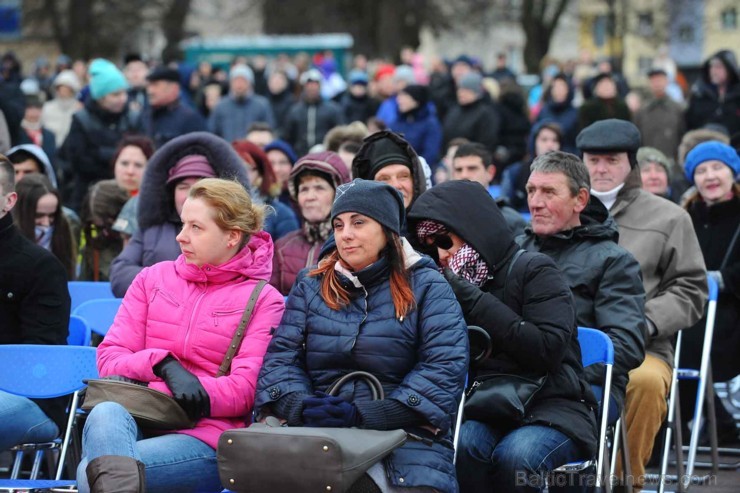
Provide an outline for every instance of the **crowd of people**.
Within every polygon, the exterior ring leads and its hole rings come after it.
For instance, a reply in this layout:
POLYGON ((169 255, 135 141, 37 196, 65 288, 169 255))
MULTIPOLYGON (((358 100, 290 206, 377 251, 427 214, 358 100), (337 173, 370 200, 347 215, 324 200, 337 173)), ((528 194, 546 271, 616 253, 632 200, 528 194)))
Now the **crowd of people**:
MULTIPOLYGON (((350 492, 543 491, 549 473, 561 464, 595 455, 602 366, 582 367, 576 327, 600 329, 613 341, 615 359, 608 422, 625 419, 632 477, 617 472, 618 482, 640 488, 667 410, 677 332, 686 329, 681 359, 698 367, 704 330, 708 275, 720 289, 711 366, 716 381, 729 381, 740 373, 740 156, 740 76, 733 52, 724 49, 708 58, 696 83, 687 88, 671 60, 656 58, 644 93, 632 88, 608 61, 560 63, 544 59, 541 83, 525 92, 501 55, 491 73, 467 55, 425 68, 418 55, 404 49, 398 65, 356 55, 345 79, 330 55, 235 58, 229 66, 152 64, 133 54, 120 67, 108 60, 74 61, 64 57, 25 78, 13 54, 5 54, 0 75, 0 250, 0 343, 65 344, 70 307, 68 280, 109 281, 122 306, 98 350, 99 374, 136 380, 172 395, 197 425, 191 429, 155 435, 139 427, 123 406, 113 403, 98 404, 85 420, 78 491, 219 491, 216 443, 221 432, 273 416, 292 426, 335 426, 386 430, 404 428, 416 437, 370 468, 350 492), (453 463, 452 423, 467 377, 483 382, 505 373, 540 381, 521 417, 469 410, 459 431, 458 459, 453 463), (337 379, 355 370, 369 371, 381 381, 387 398, 374 402, 362 384, 330 397, 324 393, 337 379), (251 294, 260 289, 253 316, 226 376, 216 374, 251 294), (493 350, 481 361, 472 359, 467 326, 480 326, 493 350)), ((52 439, 64 428, 64 400, 28 400, 0 392, 0 451, 25 441, 52 439)), ((721 404, 717 408, 721 440, 737 442, 736 424, 721 404)), ((691 384, 682 390, 682 414, 687 425, 694 410, 691 384)))

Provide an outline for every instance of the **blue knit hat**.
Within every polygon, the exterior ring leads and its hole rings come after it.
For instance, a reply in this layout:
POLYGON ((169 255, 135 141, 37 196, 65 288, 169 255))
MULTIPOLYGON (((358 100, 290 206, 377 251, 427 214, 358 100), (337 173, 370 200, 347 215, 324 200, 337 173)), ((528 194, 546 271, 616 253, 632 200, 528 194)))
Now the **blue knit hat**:
POLYGON ((264 152, 267 153, 272 150, 277 150, 281 152, 287 156, 292 166, 294 165, 298 158, 295 152, 291 146, 285 141, 278 139, 276 139, 264 147, 264 152))
POLYGON ((405 208, 402 195, 398 190, 382 182, 356 179, 349 183, 341 185, 336 189, 336 194, 331 213, 331 220, 342 213, 351 212, 362 214, 375 220, 400 236, 401 225, 404 221, 405 213, 405 208))
POLYGON ((736 150, 729 145, 716 141, 708 141, 698 145, 691 150, 686 157, 685 162, 685 177, 694 185, 694 175, 697 167, 704 162, 711 160, 717 160, 722 162, 728 166, 732 170, 734 178, 740 175, 740 158, 736 150))
POLYGON ((93 99, 98 100, 109 94, 122 90, 128 89, 129 85, 123 73, 110 61, 103 59, 96 59, 91 62, 88 72, 90 76, 90 92, 93 99))

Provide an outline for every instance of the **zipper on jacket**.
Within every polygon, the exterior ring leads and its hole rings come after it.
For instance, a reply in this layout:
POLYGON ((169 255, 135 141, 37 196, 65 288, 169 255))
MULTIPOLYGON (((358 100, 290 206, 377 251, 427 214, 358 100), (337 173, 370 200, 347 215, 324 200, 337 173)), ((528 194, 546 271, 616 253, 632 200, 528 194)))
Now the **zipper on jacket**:
POLYGON ((237 308, 237 309, 221 311, 214 311, 213 310, 212 315, 214 319, 214 325, 217 326, 219 325, 219 317, 229 315, 235 314, 241 312, 245 311, 244 310, 243 308, 237 308))
POLYGON ((191 332, 192 325, 201 302, 206 293, 206 289, 204 286, 201 293, 198 296, 198 297, 194 305, 186 331, 183 344, 182 353, 184 358, 188 358, 187 357, 186 351, 189 346, 189 339, 191 332))
POLYGON ((363 317, 358 326, 358 333, 353 340, 350 350, 353 350, 355 346, 361 330, 363 325, 367 319, 368 313, 368 293, 365 287, 363 285, 362 289, 364 294, 364 310, 363 317))

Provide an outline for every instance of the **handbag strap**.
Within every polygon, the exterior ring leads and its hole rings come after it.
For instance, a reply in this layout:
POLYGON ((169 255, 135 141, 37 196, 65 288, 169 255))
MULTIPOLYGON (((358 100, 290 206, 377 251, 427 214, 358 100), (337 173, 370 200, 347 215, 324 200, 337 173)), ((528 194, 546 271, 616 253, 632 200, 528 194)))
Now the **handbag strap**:
POLYGON ((346 383, 353 380, 364 380, 369 386, 372 393, 373 400, 384 400, 384 392, 381 382, 373 375, 364 371, 354 371, 343 376, 330 385, 326 392, 328 395, 335 396, 339 393, 340 388, 346 383))
POLYGON ((734 234, 729 244, 728 248, 721 264, 718 270, 721 270, 725 268, 734 249, 740 234, 740 222, 735 230, 734 234))
POLYGON ((227 374, 231 366, 232 360, 242 341, 244 335, 248 326, 258 298, 263 288, 268 283, 264 280, 260 280, 253 290, 251 294, 247 305, 223 361, 220 366, 216 377, 220 377, 227 374))

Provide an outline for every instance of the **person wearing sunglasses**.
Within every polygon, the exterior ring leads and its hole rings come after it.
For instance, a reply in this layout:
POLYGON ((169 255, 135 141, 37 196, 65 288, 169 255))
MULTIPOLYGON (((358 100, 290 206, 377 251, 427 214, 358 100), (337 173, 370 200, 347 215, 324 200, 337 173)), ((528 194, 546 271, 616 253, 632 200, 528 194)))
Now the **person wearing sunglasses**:
POLYGON ((525 252, 518 247, 496 202, 480 183, 464 180, 455 180, 438 185, 422 194, 408 213, 409 228, 428 252, 435 256, 461 307, 467 324, 479 326, 490 335, 493 353, 473 368, 474 378, 481 379, 494 374, 507 373, 545 381, 535 393, 522 417, 505 421, 472 416, 466 407, 466 420, 461 427, 456 467, 461 492, 490 492, 493 484, 501 491, 544 491, 547 474, 554 468, 582 457, 590 457, 597 448, 595 413, 596 401, 585 379, 577 337, 575 309, 566 280, 552 260, 544 254, 525 252))

